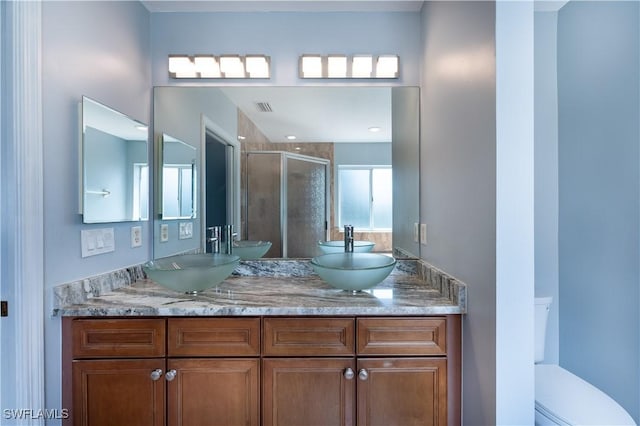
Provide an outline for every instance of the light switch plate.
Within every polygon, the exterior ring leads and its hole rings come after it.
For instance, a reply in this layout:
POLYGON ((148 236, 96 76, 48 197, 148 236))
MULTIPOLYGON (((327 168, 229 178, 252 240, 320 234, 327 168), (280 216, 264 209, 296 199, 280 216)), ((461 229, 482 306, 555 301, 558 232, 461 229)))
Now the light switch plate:
POLYGON ((132 227, 131 228, 131 247, 134 248, 142 246, 142 230, 141 226, 134 226, 132 227))
POLYGON ((424 224, 420 224, 420 241, 422 245, 427 245, 427 225, 423 223, 424 224))
POLYGON ((160 242, 167 242, 169 239, 169 225, 167 224, 161 224, 160 227, 160 242))
POLYGON ((193 227, 192 222, 180 222, 179 225, 179 239, 188 239, 193 237, 193 227))
POLYGON ((103 228, 99 229, 81 230, 81 246, 82 258, 114 251, 115 247, 114 228, 103 228))

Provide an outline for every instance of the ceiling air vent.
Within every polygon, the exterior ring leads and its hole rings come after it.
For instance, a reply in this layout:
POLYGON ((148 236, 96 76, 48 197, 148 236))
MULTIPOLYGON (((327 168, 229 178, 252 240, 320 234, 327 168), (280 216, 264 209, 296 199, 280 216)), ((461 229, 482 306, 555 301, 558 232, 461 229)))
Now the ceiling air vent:
POLYGON ((255 104, 258 111, 263 112, 271 112, 273 111, 271 105, 267 102, 256 102, 255 104))

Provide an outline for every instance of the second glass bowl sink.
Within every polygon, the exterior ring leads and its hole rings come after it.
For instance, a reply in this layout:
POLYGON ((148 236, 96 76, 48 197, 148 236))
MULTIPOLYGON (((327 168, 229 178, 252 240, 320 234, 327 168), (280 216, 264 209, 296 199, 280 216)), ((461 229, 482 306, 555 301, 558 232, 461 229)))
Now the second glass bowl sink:
POLYGON ((243 240, 233 241, 232 254, 239 256, 242 259, 258 259, 265 255, 272 245, 271 241, 259 241, 243 240))
POLYGON ((332 286, 339 289, 353 291, 358 291, 371 288, 383 281, 391 272, 394 268, 396 264, 396 259, 390 256, 374 253, 335 253, 318 256, 311 259, 311 265, 315 272, 326 282, 332 286))
POLYGON ((212 254, 187 254, 167 257, 150 261, 143 265, 143 270, 150 279, 166 288, 179 292, 195 294, 217 285, 228 277, 239 263, 240 257, 236 255, 220 254, 212 254))
MULTIPOLYGON (((323 254, 336 253, 344 253, 345 251, 344 247, 345 245, 344 241, 340 240, 333 240, 329 241, 319 241, 318 245, 320 249, 323 254)), ((356 240, 354 243, 354 252, 371 252, 376 243, 368 241, 356 240)))

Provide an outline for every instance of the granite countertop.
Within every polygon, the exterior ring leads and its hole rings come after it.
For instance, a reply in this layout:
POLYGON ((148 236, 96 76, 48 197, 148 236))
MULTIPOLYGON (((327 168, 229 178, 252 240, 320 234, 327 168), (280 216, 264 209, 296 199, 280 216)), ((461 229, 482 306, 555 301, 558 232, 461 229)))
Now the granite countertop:
POLYGON ((102 276, 60 286, 55 289, 56 303, 53 313, 60 316, 230 316, 309 315, 407 315, 460 314, 466 311, 466 285, 420 262, 400 262, 392 274, 384 281, 373 289, 355 293, 334 289, 308 270, 307 265, 300 261, 284 262, 267 262, 243 262, 233 275, 217 286, 196 295, 182 294, 167 289, 144 277, 142 273, 134 268, 130 271, 128 281, 123 285, 105 283, 110 280, 102 276))

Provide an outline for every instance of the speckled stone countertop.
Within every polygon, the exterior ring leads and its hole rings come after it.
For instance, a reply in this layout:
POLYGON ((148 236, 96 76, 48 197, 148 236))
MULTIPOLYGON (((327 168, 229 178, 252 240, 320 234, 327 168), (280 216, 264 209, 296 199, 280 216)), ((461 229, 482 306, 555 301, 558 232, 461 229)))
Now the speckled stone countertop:
POLYGON ((460 314, 466 312, 466 285, 420 261, 399 261, 395 269, 387 279, 373 289, 355 293, 334 289, 310 271, 307 261, 292 261, 270 261, 242 262, 232 276, 213 288, 197 295, 182 294, 167 289, 145 278, 138 267, 59 286, 54 290, 56 302, 53 314, 60 316, 265 316, 288 315, 411 315, 460 314), (120 274, 114 280, 112 274, 120 274))

